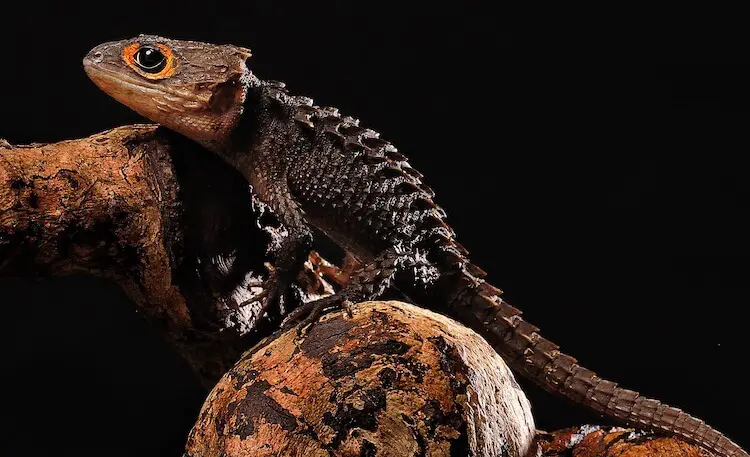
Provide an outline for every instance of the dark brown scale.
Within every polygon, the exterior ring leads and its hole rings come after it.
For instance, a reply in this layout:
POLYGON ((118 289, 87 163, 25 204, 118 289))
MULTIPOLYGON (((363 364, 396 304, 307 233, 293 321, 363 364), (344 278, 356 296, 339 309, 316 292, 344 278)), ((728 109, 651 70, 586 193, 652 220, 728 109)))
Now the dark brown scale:
POLYGON ((417 198, 411 203, 410 207, 416 211, 432 209, 436 206, 431 200, 423 198, 417 198))
POLYGON ((423 192, 429 196, 429 198, 433 198, 435 197, 435 193, 433 189, 428 186, 423 184, 419 184, 418 186, 423 192))
POLYGON ((376 179, 383 179, 404 178, 407 176, 400 168, 392 167, 385 167, 377 174, 376 179))
POLYGON ((367 137, 363 139, 363 143, 370 148, 374 149, 378 149, 381 148, 387 144, 389 144, 387 142, 379 138, 375 137, 367 137))
POLYGON ((365 132, 365 129, 356 125, 347 125, 340 128, 341 133, 342 133, 347 136, 355 136, 357 137, 364 132, 365 132))
POLYGON ((419 180, 420 180, 425 176, 421 174, 421 173, 411 167, 405 166, 403 168, 406 173, 410 175, 419 180))
POLYGON ((387 152, 387 157, 391 159, 392 160, 399 162, 404 162, 408 160, 407 157, 396 150, 392 150, 387 152))
POLYGON ((420 192, 421 190, 418 186, 411 182, 403 182, 396 186, 395 191, 402 194, 411 194, 420 192))
POLYGON ((389 160, 385 157, 381 155, 374 155, 368 152, 367 151, 364 157, 363 156, 363 161, 364 161, 366 165, 374 165, 381 164, 388 161, 389 160))
POLYGON ((468 256, 469 252, 464 246, 459 243, 454 241, 453 245, 462 255, 467 256, 468 256))

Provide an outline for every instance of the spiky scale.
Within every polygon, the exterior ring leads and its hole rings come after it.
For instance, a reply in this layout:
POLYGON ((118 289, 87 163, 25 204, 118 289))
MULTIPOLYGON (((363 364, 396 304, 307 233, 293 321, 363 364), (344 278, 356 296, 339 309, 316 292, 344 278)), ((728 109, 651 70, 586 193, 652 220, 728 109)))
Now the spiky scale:
POLYGON ((406 181, 397 185, 395 189, 394 188, 395 192, 402 194, 409 194, 421 192, 420 187, 413 183, 408 181, 406 181))
POLYGON ((407 157, 396 150, 386 151, 387 156, 392 160, 399 162, 408 161, 407 157))
POLYGON ((420 183, 418 186, 421 190, 431 198, 435 198, 435 193, 433 189, 428 186, 424 184, 420 183))
POLYGON ((359 125, 346 125, 342 127, 341 126, 340 132, 348 136, 358 136, 364 132, 366 130, 362 127, 357 126, 359 125))
POLYGON ((379 177, 386 179, 401 178, 405 178, 406 176, 403 171, 399 168, 393 167, 385 167, 378 173, 379 177))
POLYGON ((418 180, 420 180, 425 177, 424 176, 423 174, 419 172, 415 169, 409 166, 402 166, 403 170, 408 174, 418 180))
POLYGON ((387 144, 388 144, 386 141, 374 136, 369 136, 371 137, 367 137, 363 138, 363 143, 369 147, 370 148, 375 149, 379 149, 383 147, 387 144))
MULTIPOLYGON (((467 265, 467 269, 469 273, 481 279, 487 276, 487 274, 484 270, 472 263, 468 263, 467 265)), ((459 254, 463 255, 463 252, 459 254)))

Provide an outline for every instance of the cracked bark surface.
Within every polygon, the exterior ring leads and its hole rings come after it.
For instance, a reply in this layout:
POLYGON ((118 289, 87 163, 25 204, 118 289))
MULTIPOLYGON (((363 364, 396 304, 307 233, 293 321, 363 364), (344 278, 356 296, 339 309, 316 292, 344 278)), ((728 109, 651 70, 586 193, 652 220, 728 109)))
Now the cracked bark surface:
POLYGON ((616 427, 603 427, 586 425, 580 427, 561 430, 553 433, 540 433, 537 439, 543 457, 695 457, 711 457, 709 453, 697 447, 676 439, 668 438, 641 431, 616 427))

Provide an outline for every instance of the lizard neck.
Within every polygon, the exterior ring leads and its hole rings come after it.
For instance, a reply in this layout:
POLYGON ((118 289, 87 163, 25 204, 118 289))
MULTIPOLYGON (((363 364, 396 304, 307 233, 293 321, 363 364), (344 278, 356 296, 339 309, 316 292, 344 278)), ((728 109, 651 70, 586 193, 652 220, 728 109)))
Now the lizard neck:
POLYGON ((252 138, 257 136, 260 117, 259 105, 262 103, 264 82, 251 73, 250 73, 245 83, 245 96, 242 102, 241 113, 237 125, 224 137, 212 140, 195 140, 205 148, 217 154, 234 166, 240 161, 244 160, 248 153, 252 138))
POLYGON ((249 79, 241 117, 238 123, 229 135, 219 141, 211 143, 201 143, 205 147, 221 156, 227 163, 242 173, 252 187, 254 193, 261 202, 269 206, 282 221, 293 223, 301 217, 287 186, 287 174, 290 164, 296 160, 300 143, 309 141, 295 119, 298 108, 297 98, 286 95, 283 83, 261 80, 254 76, 249 79))

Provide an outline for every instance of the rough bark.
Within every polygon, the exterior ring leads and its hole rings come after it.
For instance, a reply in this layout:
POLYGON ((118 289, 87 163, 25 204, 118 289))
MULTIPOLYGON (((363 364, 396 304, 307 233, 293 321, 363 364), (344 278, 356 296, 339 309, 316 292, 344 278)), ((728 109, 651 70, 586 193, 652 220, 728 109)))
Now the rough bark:
POLYGON ((191 457, 334 456, 375 456, 388 457, 431 456, 521 456, 527 453, 534 437, 534 426, 528 401, 502 360, 479 335, 448 318, 405 303, 391 301, 362 303, 356 306, 351 319, 342 312, 329 313, 298 340, 295 330, 267 339, 247 352, 233 369, 223 377, 209 395, 188 440, 187 455, 191 457))
POLYGON ((139 311, 174 344, 209 388, 268 327, 254 315, 257 302, 236 310, 236 305, 261 290, 248 288, 248 282, 268 276, 264 265, 269 236, 257 226, 259 215, 252 206, 249 188, 240 175, 217 158, 170 132, 148 124, 118 128, 78 140, 20 146, 0 142, 0 277, 36 277, 82 271, 111 279, 122 286, 139 311))
POLYGON ((711 457, 709 453, 697 447, 686 443, 677 439, 664 437, 641 431, 616 427, 603 427, 586 425, 581 427, 562 430, 552 433, 540 433, 537 440, 543 456, 548 457, 711 457))

